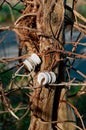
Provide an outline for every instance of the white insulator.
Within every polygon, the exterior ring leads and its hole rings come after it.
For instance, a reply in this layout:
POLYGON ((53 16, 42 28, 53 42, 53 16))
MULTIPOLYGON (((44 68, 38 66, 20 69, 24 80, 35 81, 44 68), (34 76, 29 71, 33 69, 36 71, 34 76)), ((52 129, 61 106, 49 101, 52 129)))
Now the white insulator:
POLYGON ((27 68, 30 72, 35 69, 35 67, 41 63, 41 60, 37 54, 33 53, 30 57, 26 59, 23 63, 27 68))
POLYGON ((48 83, 49 79, 48 80, 48 75, 45 73, 42 72, 38 74, 38 79, 37 80, 39 84, 43 84, 44 85, 48 83))
POLYGON ((38 74, 37 81, 41 86, 41 84, 45 85, 50 83, 54 83, 56 80, 56 76, 54 72, 42 72, 38 74))
POLYGON ((51 83, 54 83, 56 81, 56 77, 55 73, 51 71, 50 73, 51 77, 51 83))
POLYGON ((27 68, 29 71, 33 70, 33 67, 31 63, 26 59, 23 63, 27 68))
POLYGON ((35 62, 34 63, 35 65, 39 65, 41 62, 41 60, 37 54, 33 53, 30 58, 33 59, 31 60, 35 62))
POLYGON ((47 74, 48 78, 48 83, 50 83, 52 79, 50 78, 52 78, 49 72, 44 72, 47 74))

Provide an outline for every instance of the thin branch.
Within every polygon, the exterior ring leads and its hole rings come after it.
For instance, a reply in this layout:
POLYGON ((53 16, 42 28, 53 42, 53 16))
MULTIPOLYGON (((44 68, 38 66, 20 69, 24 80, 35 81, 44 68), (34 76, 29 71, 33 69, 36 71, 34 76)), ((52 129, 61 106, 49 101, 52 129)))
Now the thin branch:
POLYGON ((15 25, 17 25, 19 21, 28 16, 36 16, 38 14, 36 13, 26 13, 28 14, 24 14, 17 19, 14 24, 15 25))
POLYGON ((84 123, 81 116, 76 107, 73 107, 75 106, 70 103, 70 102, 63 100, 61 100, 59 101, 67 104, 73 109, 75 113, 79 118, 81 122, 83 129, 84 130, 86 130, 84 123))
POLYGON ((75 10, 73 10, 73 11, 75 15, 76 16, 80 19, 86 23, 86 18, 84 17, 79 13, 75 10))
POLYGON ((48 84, 51 86, 76 86, 77 87, 82 86, 86 86, 86 83, 77 83, 65 82, 61 82, 63 83, 53 84, 48 84))
POLYGON ((81 55, 83 54, 74 53, 69 51, 61 50, 60 49, 56 50, 52 49, 54 50, 47 51, 45 54, 53 53, 57 52, 56 53, 68 54, 69 56, 73 55, 71 56, 75 56, 75 58, 79 58, 86 59, 86 55, 85 54, 81 55))
MULTIPOLYGON (((46 55, 50 53, 59 53, 66 54, 70 56, 72 55, 73 56, 74 54, 75 58, 79 58, 86 59, 86 55, 85 54, 81 55, 83 54, 79 54, 68 51, 57 49, 59 50, 54 50, 48 51, 44 53, 40 53, 37 55, 41 56, 46 55)), ((9 62, 21 59, 24 59, 28 57, 29 55, 30 54, 25 54, 25 55, 17 57, 8 58, 4 59, 6 58, 2 59, 0 59, 0 61, 5 62, 3 61, 8 62, 9 62)))

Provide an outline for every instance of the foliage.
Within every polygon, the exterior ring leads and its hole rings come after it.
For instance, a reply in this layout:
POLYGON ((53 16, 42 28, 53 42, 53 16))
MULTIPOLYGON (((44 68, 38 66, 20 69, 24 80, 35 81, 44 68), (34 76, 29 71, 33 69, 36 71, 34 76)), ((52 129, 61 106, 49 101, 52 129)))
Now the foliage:
POLYGON ((17 11, 18 10, 16 9, 21 10, 24 8, 24 5, 17 5, 15 8, 15 10, 9 9, 11 8, 7 5, 2 6, 4 7, 0 7, 0 21, 1 23, 4 22, 2 23, 6 22, 4 23, 11 22, 12 22, 12 17, 14 17, 15 21, 21 14, 21 13, 17 11))
MULTIPOLYGON (((0 76, 3 86, 3 90, 4 89, 6 94, 7 94, 6 96, 10 102, 12 109, 16 109, 17 107, 24 108, 24 107, 27 108, 29 100, 27 96, 28 92, 28 90, 18 89, 17 88, 13 90, 14 91, 8 89, 9 83, 11 82, 13 73, 14 73, 14 70, 7 71, 6 68, 6 67, 3 63, 0 68, 1 71, 0 76)), ((8 111, 6 111, 5 105, 4 105, 2 100, 1 99, 0 108, 0 130, 8 130, 6 129, 10 130, 14 129, 19 130, 27 130, 29 125, 30 121, 29 113, 27 113, 27 115, 21 119, 19 121, 12 116, 8 111)), ((19 117, 21 117, 26 113, 27 109, 20 109, 16 112, 14 113, 19 117)), ((16 76, 15 81, 16 84, 20 82, 21 78, 22 77, 17 77, 16 76)), ((24 79, 27 80, 27 78, 24 79)))
POLYGON ((79 11, 77 12, 80 12, 85 18, 86 16, 86 5, 82 4, 84 5, 80 5, 77 10, 79 11))

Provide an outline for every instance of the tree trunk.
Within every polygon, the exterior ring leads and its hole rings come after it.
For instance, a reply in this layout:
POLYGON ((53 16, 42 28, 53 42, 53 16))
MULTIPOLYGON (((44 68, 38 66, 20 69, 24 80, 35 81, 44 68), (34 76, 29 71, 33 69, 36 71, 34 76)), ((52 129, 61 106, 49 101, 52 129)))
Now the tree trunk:
MULTIPOLYGON (((54 50, 61 49, 62 39, 62 33, 60 33, 58 41, 54 38, 57 37, 57 34, 60 30, 62 24, 64 14, 63 5, 63 1, 61 0, 55 1, 57 0, 42 0, 40 4, 40 9, 38 13, 37 20, 37 27, 43 35, 40 35, 40 40, 39 45, 40 43, 40 50, 39 48, 40 54, 44 53, 41 56, 42 62, 40 69, 40 72, 50 71, 54 71, 57 76, 57 81, 55 82, 59 82, 59 66, 60 54, 58 53, 50 53, 46 54, 50 49, 50 51, 54 50), (60 42, 61 40, 61 44, 60 42)), ((56 127, 56 123, 54 124, 51 123, 51 121, 56 121, 58 118, 58 109, 59 101, 60 97, 61 89, 60 87, 57 88, 52 86, 46 85, 48 86, 41 86, 41 88, 37 88, 33 93, 33 95, 31 98, 32 105, 31 108, 32 112, 31 113, 31 121, 30 125, 29 130, 56 130, 55 125, 56 127)), ((34 80, 34 86, 39 86, 36 79, 37 79, 37 75, 36 73, 34 80)))
POLYGON ((65 130, 69 130, 68 125, 66 128, 65 124, 58 125, 57 121, 64 121, 64 119, 68 119, 67 117, 67 113, 66 104, 64 104, 60 105, 60 99, 62 99, 65 89, 63 92, 61 86, 57 87, 48 84, 44 86, 43 84, 39 85, 37 81, 37 77, 40 72, 48 72, 52 71, 55 73, 56 77, 56 83, 60 83, 60 82, 64 81, 64 66, 62 60, 60 63, 61 57, 60 53, 56 53, 58 49, 63 50, 62 28, 64 16, 64 11, 63 0, 33 0, 35 1, 31 1, 27 2, 27 5, 23 13, 24 14, 18 21, 17 19, 16 26, 22 26, 30 29, 28 30, 30 31, 23 29, 21 32, 21 29, 15 30, 20 36, 21 39, 20 50, 19 54, 21 55, 21 53, 23 46, 26 46, 28 54, 30 55, 33 53, 37 53, 40 57, 42 62, 41 65, 36 68, 35 73, 33 77, 33 86, 37 88, 34 90, 30 99, 31 105, 31 120, 30 125, 28 130, 56 130, 61 127, 61 128, 65 130))

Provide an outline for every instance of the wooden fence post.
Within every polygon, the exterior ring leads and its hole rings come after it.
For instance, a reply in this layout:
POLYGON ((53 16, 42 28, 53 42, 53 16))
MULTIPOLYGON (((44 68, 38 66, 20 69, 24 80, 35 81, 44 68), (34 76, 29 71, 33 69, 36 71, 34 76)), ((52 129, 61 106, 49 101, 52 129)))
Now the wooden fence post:
MULTIPOLYGON (((30 56, 34 53, 35 53, 40 57, 41 61, 41 65, 36 67, 32 76, 33 80, 33 84, 32 86, 34 90, 31 96, 30 101, 31 107, 30 105, 31 113, 31 121, 28 130, 56 130, 59 128, 58 127, 63 129, 65 130, 69 130, 68 125, 65 125, 65 123, 58 124, 57 121, 63 121, 67 119, 67 113, 66 104, 64 104, 60 105, 60 99, 64 99, 65 98, 64 94, 66 90, 62 88, 64 87, 58 86, 58 87, 48 84, 50 83, 44 84, 43 84, 45 79, 42 80, 41 85, 38 80, 38 76, 41 72, 44 73, 48 73, 52 72, 55 74, 56 78, 55 83, 60 83, 65 80, 64 79, 64 66, 61 55, 58 51, 63 49, 63 32, 64 12, 64 7, 63 0, 34 0, 32 1, 26 1, 26 7, 24 11, 23 10, 23 15, 16 21, 15 25, 20 27, 21 26, 25 27, 21 31, 21 28, 15 30, 20 36, 21 41, 20 46, 20 50, 19 54, 21 55, 21 53, 22 49, 25 45, 27 49, 26 51, 30 56)), ((71 130, 74 130, 74 127, 71 127, 71 130)), ((33 67, 33 63, 32 61, 32 65, 33 67)), ((49 81, 49 76, 48 79, 49 81)))
MULTIPOLYGON (((39 37, 39 51, 41 55, 42 65, 41 63, 40 71, 37 73, 36 74, 34 78, 34 86, 39 86, 38 82, 37 81, 37 77, 38 73, 43 72, 47 72, 51 71, 55 72, 58 81, 59 73, 59 68, 60 58, 61 58, 59 53, 53 52, 53 50, 63 49, 62 48, 62 43, 63 43, 62 39, 62 35, 61 28, 63 20, 64 14, 63 0, 40 0, 39 7, 40 5, 39 10, 37 16, 37 29, 41 31, 39 32, 42 32, 39 37), (56 39, 57 37, 57 41, 56 39)), ((42 84, 41 87, 34 90, 33 95, 31 98, 32 105, 31 106, 31 111, 32 109, 31 116, 31 121, 30 125, 29 130, 55 130, 56 128, 56 123, 54 124, 50 123, 53 121, 58 120, 58 107, 60 96, 61 90, 62 89, 58 87, 58 90, 56 87, 50 86, 48 84, 44 86, 42 84)), ((58 82, 57 80, 56 82, 58 82)))

